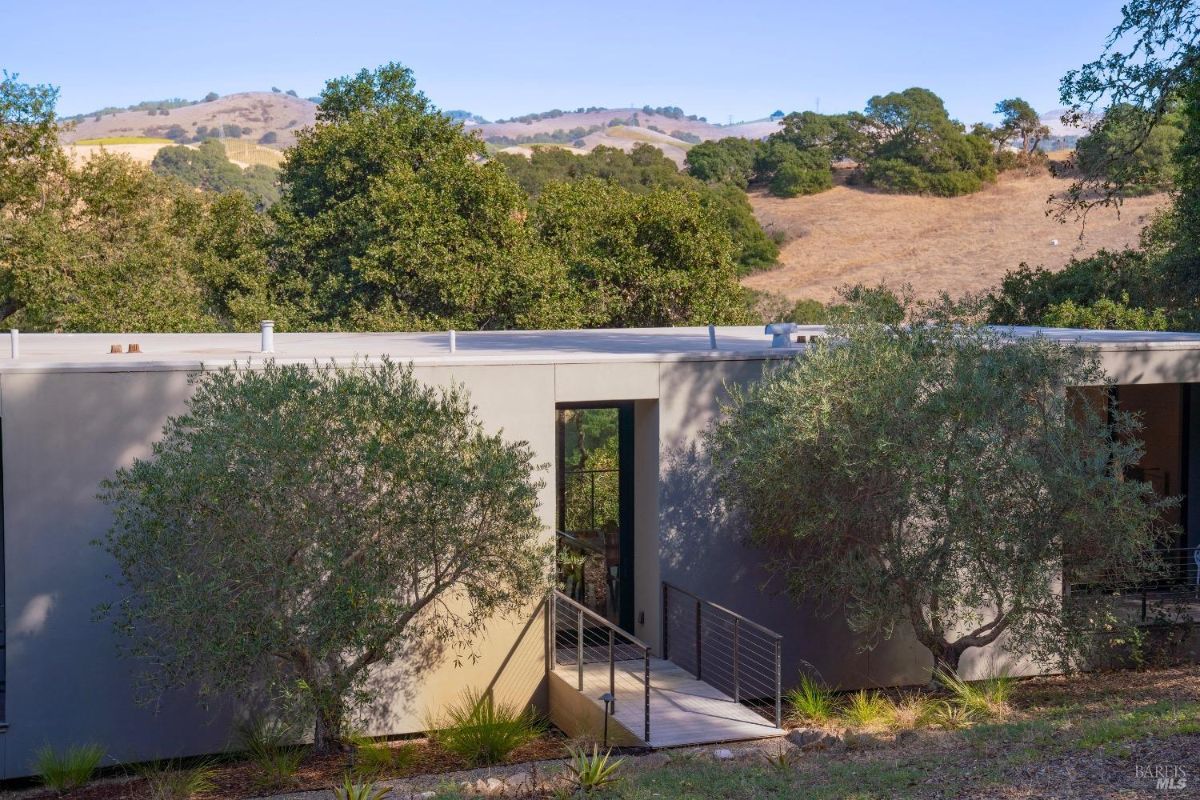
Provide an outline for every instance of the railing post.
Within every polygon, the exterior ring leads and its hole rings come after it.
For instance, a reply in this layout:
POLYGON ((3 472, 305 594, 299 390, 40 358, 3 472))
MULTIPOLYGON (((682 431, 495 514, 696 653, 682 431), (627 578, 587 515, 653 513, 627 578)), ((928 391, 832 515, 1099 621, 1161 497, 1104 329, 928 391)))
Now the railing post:
POLYGON ((781 639, 775 639, 775 678, 776 689, 775 706, 775 723, 777 728, 782 728, 782 698, 781 675, 781 639))
POLYGON ((608 630, 608 645, 609 671, 609 693, 613 698, 613 709, 615 709, 615 670, 614 647, 614 630, 610 627, 608 630))
POLYGON ((702 636, 702 620, 701 616, 702 610, 701 600, 697 599, 695 605, 695 647, 696 669, 696 676, 697 680, 701 680, 702 672, 702 646, 701 642, 702 636))
POLYGON ((662 588, 662 607, 661 611, 662 627, 662 656, 665 660, 670 658, 669 651, 669 617, 668 612, 669 590, 668 584, 664 582, 662 588))
POLYGON ((649 650, 644 650, 644 657, 644 740, 649 747, 650 744, 650 665, 649 650))
POLYGON ((547 608, 548 616, 548 644, 550 651, 548 659, 551 671, 557 667, 557 608, 556 595, 554 589, 551 589, 548 598, 547 608))
POLYGON ((582 608, 577 611, 577 660, 578 690, 582 692, 584 687, 584 677, 583 660, 584 646, 583 642, 584 628, 583 629, 584 616, 582 608))
POLYGON ((740 628, 740 620, 735 617, 733 621, 733 651, 732 655, 733 661, 732 669, 733 677, 733 691, 735 703, 740 703, 740 655, 739 650, 740 628))

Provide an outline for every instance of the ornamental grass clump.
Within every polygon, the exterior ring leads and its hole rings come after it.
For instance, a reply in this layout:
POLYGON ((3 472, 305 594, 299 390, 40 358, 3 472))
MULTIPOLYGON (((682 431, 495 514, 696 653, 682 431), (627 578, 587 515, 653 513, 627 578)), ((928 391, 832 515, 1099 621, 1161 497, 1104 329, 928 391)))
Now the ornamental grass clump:
POLYGON ((521 708, 513 704, 497 703, 490 694, 466 691, 459 700, 447 709, 445 718, 436 728, 435 739, 442 747, 460 757, 473 766, 490 766, 504 761, 515 749, 537 738, 544 731, 544 725, 531 710, 521 708))
POLYGON ((35 753, 34 768, 47 788, 59 794, 65 793, 86 785, 91 779, 104 756, 104 749, 95 743, 69 747, 65 752, 59 752, 49 745, 43 747, 35 753))

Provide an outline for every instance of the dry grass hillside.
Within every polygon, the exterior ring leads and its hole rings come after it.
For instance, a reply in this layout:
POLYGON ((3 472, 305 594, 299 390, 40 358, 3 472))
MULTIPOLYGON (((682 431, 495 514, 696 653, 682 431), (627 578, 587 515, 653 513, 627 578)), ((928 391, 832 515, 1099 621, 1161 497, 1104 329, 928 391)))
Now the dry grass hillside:
POLYGON ((809 298, 826 301, 836 297, 836 287, 846 284, 910 283, 919 296, 930 297, 944 290, 954 294, 985 290, 997 285, 1006 272, 1024 262, 1057 270, 1074 257, 1087 256, 1102 248, 1115 249, 1138 244, 1138 233, 1167 198, 1164 194, 1127 200, 1119 215, 1112 209, 1097 209, 1090 214, 1080 239, 1080 224, 1062 224, 1046 216, 1048 196, 1066 189, 1068 180, 1044 174, 1033 176, 1009 174, 981 192, 956 199, 892 195, 843 186, 816 195, 783 200, 755 192, 750 199, 759 220, 769 232, 782 232, 787 240, 781 250, 780 268, 748 277, 744 283, 751 288, 777 292, 794 299, 809 298))
POLYGON ((224 96, 212 101, 169 110, 167 115, 151 115, 145 111, 125 111, 101 116, 99 121, 90 116, 78 122, 62 139, 67 144, 82 140, 121 137, 161 137, 171 125, 180 125, 191 135, 201 125, 211 128, 229 124, 251 129, 249 133, 243 133, 241 138, 254 143, 267 132, 274 132, 277 138, 276 147, 287 147, 295 142, 295 132, 315 122, 316 105, 309 100, 271 92, 246 92, 224 96))

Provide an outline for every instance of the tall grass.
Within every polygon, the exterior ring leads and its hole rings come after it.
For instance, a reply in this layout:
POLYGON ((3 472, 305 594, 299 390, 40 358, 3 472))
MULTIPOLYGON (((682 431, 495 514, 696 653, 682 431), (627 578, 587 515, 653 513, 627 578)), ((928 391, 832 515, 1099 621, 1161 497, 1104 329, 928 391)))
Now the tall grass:
POLYGON ((71 747, 61 753, 47 745, 38 750, 34 759, 34 767, 45 785, 54 792, 61 794, 86 785, 91 779, 104 755, 104 749, 94 743, 71 747))
POLYGON ((847 724, 859 727, 889 726, 894 718, 894 708, 892 703, 884 696, 874 691, 860 690, 848 696, 844 706, 841 711, 841 717, 847 724))
POLYGON ((351 739, 354 748, 353 763, 353 775, 363 779, 374 779, 403 771, 412 765, 416 758, 416 747, 410 743, 392 746, 386 742, 378 742, 366 737, 358 736, 351 739))
POLYGON ((146 790, 150 800, 188 800, 198 794, 212 791, 215 787, 214 780, 215 770, 211 762, 202 762, 191 767, 185 767, 174 761, 162 761, 140 767, 134 771, 145 782, 146 790))
POLYGON ((294 744, 295 734, 291 727, 276 720, 253 718, 239 728, 241 743, 249 758, 256 768, 260 785, 272 788, 288 786, 296 782, 296 776, 305 755, 305 749, 294 744))
POLYGON ((449 751, 459 756, 474 766, 487 766, 500 763, 514 750, 538 737, 544 728, 533 712, 510 704, 496 703, 491 695, 468 691, 458 701, 447 709, 446 717, 441 723, 431 727, 436 728, 434 739, 449 751))
POLYGON ((969 682, 946 670, 938 670, 935 674, 936 680, 946 688, 953 696, 955 703, 964 709, 974 718, 987 719, 998 719, 1007 716, 1011 711, 1011 699, 1015 690, 1016 682, 1014 678, 1005 674, 979 681, 969 682))
POLYGON ((794 719, 802 722, 825 723, 834 718, 837 712, 837 701, 831 689, 804 674, 797 687, 789 691, 786 698, 794 719))

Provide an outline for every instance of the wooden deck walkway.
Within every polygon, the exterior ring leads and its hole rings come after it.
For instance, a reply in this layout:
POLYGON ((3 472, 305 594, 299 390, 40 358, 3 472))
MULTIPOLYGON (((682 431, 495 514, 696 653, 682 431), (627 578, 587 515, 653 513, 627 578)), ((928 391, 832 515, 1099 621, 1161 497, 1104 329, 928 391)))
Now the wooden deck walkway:
MULTIPOLYGON (((650 740, 647 744, 652 747, 666 747, 746 740, 781 736, 785 733, 753 710, 666 660, 650 659, 650 740)), ((615 679, 617 700, 613 718, 640 741, 644 739, 644 662, 639 659, 617 662, 615 679)), ((602 706, 599 698, 609 690, 609 664, 605 662, 584 665, 583 695, 596 704, 602 706)), ((573 687, 578 687, 578 668, 559 664, 554 673, 573 687)))

